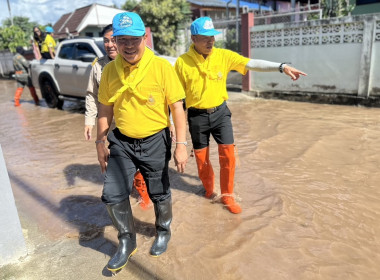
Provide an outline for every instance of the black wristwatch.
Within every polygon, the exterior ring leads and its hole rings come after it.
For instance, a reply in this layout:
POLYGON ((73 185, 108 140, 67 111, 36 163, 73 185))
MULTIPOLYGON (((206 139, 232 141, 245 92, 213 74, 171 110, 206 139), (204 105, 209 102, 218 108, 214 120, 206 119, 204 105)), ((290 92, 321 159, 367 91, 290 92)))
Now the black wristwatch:
POLYGON ((279 66, 279 72, 282 73, 283 73, 284 67, 286 64, 287 63, 281 63, 279 66))

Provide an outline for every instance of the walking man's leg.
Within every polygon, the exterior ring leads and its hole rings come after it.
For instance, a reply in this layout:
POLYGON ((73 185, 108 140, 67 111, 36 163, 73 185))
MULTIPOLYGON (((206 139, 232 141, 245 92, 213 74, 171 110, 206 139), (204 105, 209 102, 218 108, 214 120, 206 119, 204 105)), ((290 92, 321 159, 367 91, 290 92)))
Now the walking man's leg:
POLYGON ((145 179, 147 186, 149 195, 154 205, 155 215, 156 236, 151 248, 150 254, 155 257, 160 255, 167 250, 168 243, 171 237, 171 232, 170 227, 172 220, 172 203, 169 179, 169 161, 171 157, 171 139, 169 129, 165 129, 146 140, 141 143, 141 149, 144 151, 139 159, 139 168, 145 179))
POLYGON ((235 155, 233 131, 231 119, 231 112, 227 106, 224 106, 211 116, 212 130, 212 135, 218 144, 218 148, 220 168, 220 185, 222 197, 221 200, 227 209, 232 213, 237 214, 242 212, 241 207, 236 202, 234 198, 234 187, 235 165, 235 155))
POLYGON ((102 199, 102 201, 106 204, 107 210, 114 226, 118 232, 118 236, 119 244, 116 252, 111 258, 107 265, 107 269, 114 272, 123 268, 127 263, 130 257, 137 251, 136 236, 132 211, 129 198, 131 192, 133 181, 133 176, 136 170, 136 168, 131 159, 127 156, 127 152, 119 140, 115 137, 113 132, 111 132, 108 137, 110 144, 110 157, 108 161, 107 170, 105 178, 102 199))

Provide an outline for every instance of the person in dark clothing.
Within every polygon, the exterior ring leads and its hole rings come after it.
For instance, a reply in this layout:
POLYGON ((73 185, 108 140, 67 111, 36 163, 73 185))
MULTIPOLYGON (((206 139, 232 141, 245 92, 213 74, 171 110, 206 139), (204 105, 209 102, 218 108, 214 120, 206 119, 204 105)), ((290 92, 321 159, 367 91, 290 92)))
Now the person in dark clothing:
POLYGON ((43 57, 41 55, 41 51, 42 43, 44 42, 46 35, 45 33, 41 31, 41 30, 38 26, 34 26, 33 29, 33 48, 35 56, 36 59, 39 60, 43 57))
POLYGON ((17 47, 16 48, 16 53, 13 57, 13 63, 15 71, 15 78, 17 82, 17 87, 14 98, 14 106, 20 106, 20 98, 22 94, 23 90, 26 84, 28 86, 31 94, 36 105, 39 105, 39 99, 36 93, 36 91, 33 85, 30 77, 28 73, 29 62, 27 61, 23 55, 24 51, 23 47, 19 46, 17 47))

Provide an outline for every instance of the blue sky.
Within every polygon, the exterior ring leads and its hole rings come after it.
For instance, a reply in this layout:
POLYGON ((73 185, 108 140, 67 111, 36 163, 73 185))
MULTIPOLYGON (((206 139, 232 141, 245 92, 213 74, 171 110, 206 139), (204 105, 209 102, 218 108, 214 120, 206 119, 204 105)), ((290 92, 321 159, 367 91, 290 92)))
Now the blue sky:
MULTIPOLYGON (((11 8, 11 12, 12 16, 19 16, 28 17, 31 21, 35 21, 43 25, 50 23, 54 24, 63 14, 74 11, 77 8, 89 5, 96 3, 106 5, 115 5, 120 8, 126 1, 126 0, 79 0, 9 0, 11 8)), ((8 9, 7 0, 0 0, 0 25, 2 25, 3 20, 10 17, 9 11, 8 9)))

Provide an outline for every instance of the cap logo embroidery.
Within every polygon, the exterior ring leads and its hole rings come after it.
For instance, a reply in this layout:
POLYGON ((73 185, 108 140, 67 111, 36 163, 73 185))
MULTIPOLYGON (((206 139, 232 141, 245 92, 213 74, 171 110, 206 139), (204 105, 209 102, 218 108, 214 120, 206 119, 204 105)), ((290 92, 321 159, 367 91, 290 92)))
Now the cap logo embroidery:
POLYGON ((214 28, 212 21, 208 20, 206 20, 203 26, 203 28, 207 30, 211 29, 215 29, 214 28))
POLYGON ((119 25, 122 29, 123 28, 129 27, 133 25, 133 20, 129 16, 125 15, 121 17, 119 21, 119 25))

